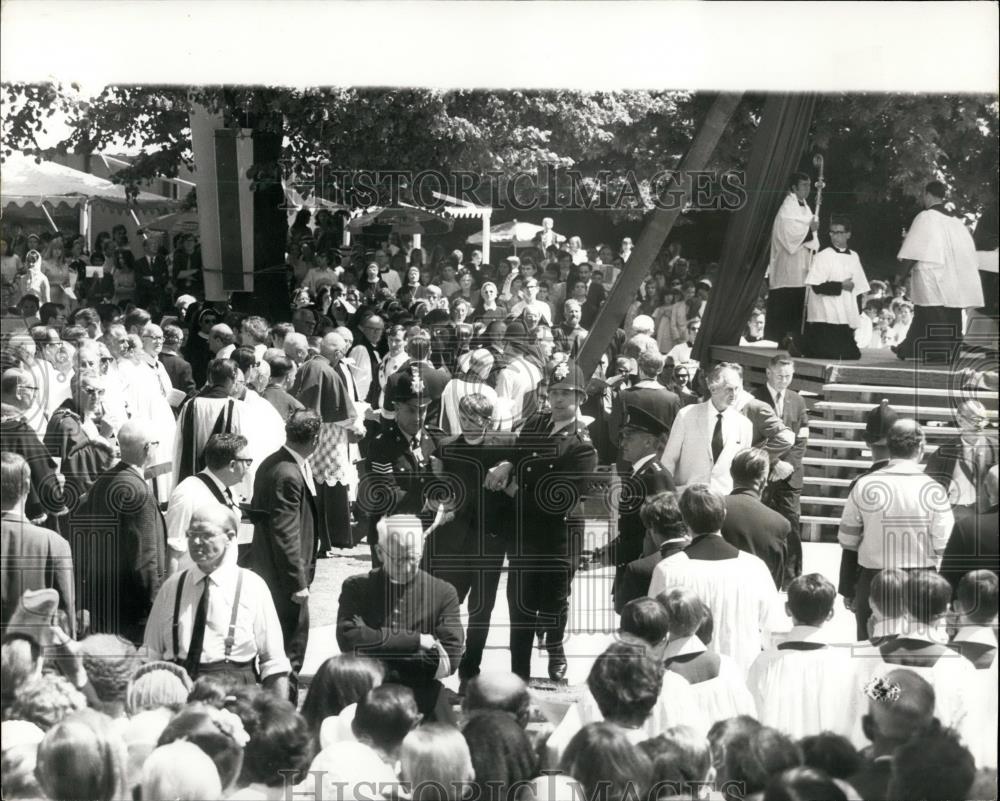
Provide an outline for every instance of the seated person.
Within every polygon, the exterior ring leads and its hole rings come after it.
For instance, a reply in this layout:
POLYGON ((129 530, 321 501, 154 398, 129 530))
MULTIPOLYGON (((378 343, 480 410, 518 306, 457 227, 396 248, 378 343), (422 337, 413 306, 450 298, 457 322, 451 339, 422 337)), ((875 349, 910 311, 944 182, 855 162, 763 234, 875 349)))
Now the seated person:
POLYGON ((427 718, 452 720, 452 713, 439 680, 457 670, 462 653, 464 636, 456 591, 453 586, 419 569, 424 542, 424 533, 420 518, 410 515, 393 515, 382 518, 377 524, 379 539, 376 549, 382 565, 363 575, 352 576, 344 582, 340 596, 337 620, 337 640, 341 651, 380 659, 386 667, 386 681, 403 684, 413 690, 420 711, 427 718))

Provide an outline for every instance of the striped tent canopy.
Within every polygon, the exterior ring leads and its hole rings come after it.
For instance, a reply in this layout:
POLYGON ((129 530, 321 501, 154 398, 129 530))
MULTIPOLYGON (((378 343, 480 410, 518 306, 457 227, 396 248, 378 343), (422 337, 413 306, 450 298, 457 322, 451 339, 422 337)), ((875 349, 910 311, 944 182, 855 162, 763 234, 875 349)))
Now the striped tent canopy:
POLYGON ((141 192, 133 199, 126 199, 125 187, 102 178, 46 160, 36 163, 35 159, 22 153, 15 153, 4 159, 0 172, 0 201, 5 210, 11 207, 40 206, 45 202, 54 207, 61 206, 75 208, 89 201, 125 209, 131 207, 151 211, 161 208, 164 213, 177 208, 177 201, 147 192, 141 192))

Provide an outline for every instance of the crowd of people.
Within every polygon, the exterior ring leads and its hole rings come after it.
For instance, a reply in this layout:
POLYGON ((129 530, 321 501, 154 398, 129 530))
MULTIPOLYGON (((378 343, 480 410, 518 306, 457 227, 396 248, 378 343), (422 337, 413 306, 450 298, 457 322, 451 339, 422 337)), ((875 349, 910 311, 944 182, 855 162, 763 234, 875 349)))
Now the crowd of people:
MULTIPOLYGON (((839 534, 843 557, 839 586, 803 568, 799 518, 809 418, 804 399, 791 389, 796 360, 782 352, 769 361, 766 384, 748 390, 739 364, 701 365, 691 353, 716 275, 668 246, 589 375, 576 364, 582 345, 630 257, 631 241, 585 250, 578 236, 559 243, 548 225, 536 245, 491 266, 478 251, 423 251, 397 235, 345 254, 332 216, 319 214, 314 229, 303 214, 288 233, 288 319, 274 320, 204 300, 197 242, 181 236, 171 255, 146 239, 136 260, 123 228, 101 236, 89 258, 79 238, 20 233, 3 242, 4 328, 0 393, 3 507, 3 785, 5 798, 257 799, 295 797, 527 800, 569 798, 570 785, 613 799, 977 798, 996 766, 997 458, 984 407, 969 400, 958 409, 961 433, 924 465, 921 426, 881 404, 865 421, 874 464, 848 491, 839 534), (528 688, 536 639, 547 655, 549 680, 564 682, 570 592, 580 567, 613 567, 612 597, 621 627, 591 668, 584 694, 544 729, 528 688), (324 662, 304 693, 298 687, 310 634, 310 589, 319 561, 365 540, 373 569, 345 580, 335 615, 339 655, 324 662), (584 550, 584 502, 611 480, 618 536, 593 551, 584 550), (484 650, 506 567, 510 671, 483 670, 484 650), (857 617, 857 641, 839 644, 825 633, 839 593, 857 617), (791 631, 772 639, 773 609, 784 591, 791 631), (442 682, 458 673, 460 705, 442 682)), ((861 303, 876 339, 889 303, 904 325, 909 302, 872 281, 861 303)), ((766 292, 747 322, 743 343, 770 343, 766 292)))

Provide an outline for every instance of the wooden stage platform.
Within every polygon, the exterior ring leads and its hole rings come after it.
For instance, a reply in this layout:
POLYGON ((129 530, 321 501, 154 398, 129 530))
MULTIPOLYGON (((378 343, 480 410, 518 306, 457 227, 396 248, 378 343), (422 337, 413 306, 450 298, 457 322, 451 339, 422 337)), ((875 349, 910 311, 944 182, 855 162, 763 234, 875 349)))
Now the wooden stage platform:
MULTIPOLYGON (((863 350, 861 359, 856 361, 834 361, 796 357, 796 380, 792 389, 809 391, 822 395, 822 386, 832 384, 867 385, 907 389, 918 395, 927 390, 948 391, 960 396, 967 394, 963 389, 969 371, 997 370, 996 358, 972 353, 966 353, 950 366, 938 363, 924 363, 918 360, 900 360, 890 350, 863 350)), ((711 351, 713 360, 735 362, 742 366, 749 382, 755 384, 763 383, 763 373, 770 359, 780 351, 776 348, 747 346, 714 346, 711 351)))

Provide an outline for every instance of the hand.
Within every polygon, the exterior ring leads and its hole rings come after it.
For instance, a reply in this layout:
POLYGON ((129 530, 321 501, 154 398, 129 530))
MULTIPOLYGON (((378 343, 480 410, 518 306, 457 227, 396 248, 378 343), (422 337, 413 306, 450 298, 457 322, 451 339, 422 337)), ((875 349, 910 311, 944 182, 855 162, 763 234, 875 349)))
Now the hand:
POLYGON ((850 597, 844 596, 844 605, 847 610, 851 612, 855 612, 855 601, 854 597, 850 597))
POLYGON ((853 279, 848 279, 842 283, 842 291, 853 292, 854 288, 854 284, 853 279))
POLYGON ((419 646, 422 650, 430 650, 434 649, 437 641, 435 637, 430 634, 422 633, 418 636, 420 637, 419 646))
POLYGON ((293 602, 300 605, 306 602, 309 596, 309 592, 308 588, 297 591, 298 592, 292 593, 291 598, 293 602))
POLYGON ((772 467, 769 482, 775 482, 785 480, 794 472, 794 468, 790 463, 780 460, 772 467))
POLYGON ((512 463, 504 461, 496 465, 488 471, 484 486, 487 489, 497 491, 504 489, 508 482, 513 467, 512 463))
POLYGON ((819 222, 817 218, 813 217, 810 223, 809 227, 812 232, 816 232, 819 226, 819 222))

